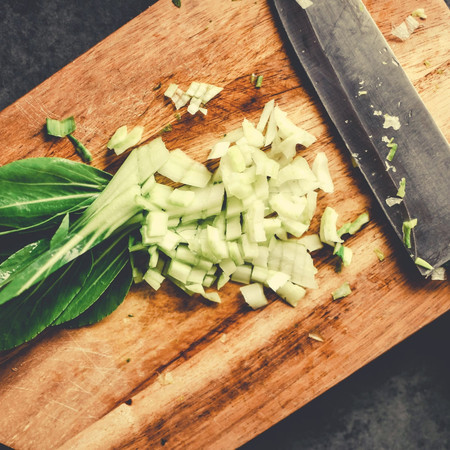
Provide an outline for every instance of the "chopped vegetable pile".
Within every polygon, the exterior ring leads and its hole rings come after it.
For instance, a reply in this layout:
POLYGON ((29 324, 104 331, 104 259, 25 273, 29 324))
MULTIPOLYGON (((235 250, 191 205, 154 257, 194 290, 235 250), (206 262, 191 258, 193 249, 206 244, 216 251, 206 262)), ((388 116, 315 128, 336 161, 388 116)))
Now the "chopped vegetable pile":
MULTIPOLYGON (((0 167, 0 187, 8 186, 0 200, 0 349, 8 349, 32 339, 48 327, 64 324, 73 327, 94 323, 109 315, 123 300, 133 282, 147 282, 156 291, 166 278, 190 295, 198 294, 213 302, 221 302, 219 291, 229 280, 245 285, 241 287, 243 299, 254 309, 267 305, 265 290, 268 288, 292 306, 296 306, 308 289, 317 288, 316 272, 310 252, 322 248, 324 243, 332 248, 345 267, 350 263, 352 251, 344 245, 342 235, 354 233, 369 220, 366 213, 337 230, 337 212, 327 207, 320 221, 320 234, 306 234, 316 209, 318 189, 330 194, 334 189, 325 152, 318 152, 311 166, 297 153, 298 146, 308 147, 317 140, 309 133, 295 125, 273 100, 266 104, 256 125, 245 118, 240 127, 226 135, 213 146, 209 159, 220 159, 214 173, 179 149, 169 151, 160 136, 134 149, 113 177, 95 168, 58 158, 29 158, 0 167), (179 184, 176 187, 158 181, 161 175, 179 184)), ((107 144, 119 154, 138 144, 142 137, 143 127, 119 128, 107 144)), ((73 117, 63 121, 47 121, 48 132, 68 137, 75 128, 73 117)), ((219 91, 202 84, 191 87, 193 98, 206 99, 219 91), (209 95, 195 97, 201 88, 209 95)))

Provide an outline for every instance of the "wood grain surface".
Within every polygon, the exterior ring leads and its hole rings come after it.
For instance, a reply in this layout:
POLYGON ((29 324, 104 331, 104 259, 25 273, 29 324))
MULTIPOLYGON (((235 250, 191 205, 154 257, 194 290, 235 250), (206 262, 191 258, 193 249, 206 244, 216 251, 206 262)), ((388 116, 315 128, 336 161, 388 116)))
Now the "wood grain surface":
MULTIPOLYGON (((99 324, 77 330, 54 329, 15 351, 0 353, 0 442, 18 449, 62 448, 75 449, 137 448, 235 448, 276 423, 428 323, 450 309, 450 291, 447 283, 420 279, 356 170, 352 168, 347 152, 306 81, 292 68, 267 2, 260 0, 223 1, 185 0, 179 10, 168 0, 162 0, 0 113, 1 165, 20 158, 39 156, 60 156, 78 160, 68 140, 48 141, 42 131, 46 117, 62 118, 74 114, 78 123, 77 136, 94 153, 93 166, 114 171, 122 161, 104 148, 112 132, 121 125, 144 125, 146 141, 156 136, 170 122, 174 130, 164 136, 168 149, 181 148, 200 161, 205 161, 213 143, 225 132, 237 127, 244 117, 256 121, 264 104, 273 97, 292 120, 319 138, 304 155, 310 162, 318 151, 326 151, 335 183, 335 194, 319 194, 318 211, 329 205, 338 210, 342 224, 367 209, 373 219, 363 231, 347 240, 354 253, 353 264, 336 274, 329 252, 321 251, 315 256, 320 289, 310 291, 296 309, 274 298, 266 308, 251 312, 239 294, 237 285, 230 283, 223 288, 223 304, 214 305, 186 296, 168 283, 156 294, 149 286, 136 285, 118 310, 99 324), (225 87, 221 94, 210 103, 207 116, 183 114, 177 122, 172 105, 162 97, 166 86, 173 81, 186 88, 191 81, 204 81, 225 87), (340 301, 332 301, 330 293, 344 281, 349 281, 354 293, 340 301), (264 76, 263 88, 255 90, 248 78, 253 71, 264 76), (324 343, 307 337, 312 330, 323 335, 324 343), (387 258, 380 264, 373 249, 380 248, 387 258)), ((424 2, 416 1, 367 0, 366 5, 444 134, 449 138, 449 12, 443 0, 430 0, 426 5, 427 18, 409 40, 401 43, 390 34, 391 28, 424 2)), ((316 218, 311 229, 319 228, 316 218)))

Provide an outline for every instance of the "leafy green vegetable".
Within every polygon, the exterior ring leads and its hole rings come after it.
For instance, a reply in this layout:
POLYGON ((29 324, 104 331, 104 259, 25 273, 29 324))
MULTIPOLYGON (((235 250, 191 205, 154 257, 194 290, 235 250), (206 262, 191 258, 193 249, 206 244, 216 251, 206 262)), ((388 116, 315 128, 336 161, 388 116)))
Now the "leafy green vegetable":
POLYGON ((25 267, 33 262, 34 259, 49 249, 50 243, 48 239, 42 239, 38 241, 28 244, 21 249, 14 253, 7 259, 0 264, 0 287, 8 282, 10 282, 14 275, 19 269, 21 267, 25 267))
POLYGON ((55 272, 40 283, 27 290, 13 300, 0 306, 0 350, 9 349, 28 341, 36 336, 52 323, 84 284, 91 269, 91 255, 87 254, 55 272))
MULTIPOLYGON (((168 159, 168 151, 161 140, 145 145, 133 151, 104 189, 103 183, 96 186, 92 180, 109 178, 87 166, 62 164, 72 176, 67 177, 57 159, 41 159, 36 166, 36 160, 25 165, 27 181, 35 171, 38 185, 67 188, 66 184, 79 186, 73 190, 69 189, 69 198, 77 189, 94 190, 95 194, 87 208, 84 201, 81 215, 73 220, 68 212, 81 209, 79 203, 66 203, 65 195, 61 195, 58 206, 53 208, 51 190, 44 197, 43 205, 37 216, 55 219, 65 214, 54 234, 32 243, 28 243, 0 264, 0 349, 12 348, 32 338, 52 324, 59 324, 83 315, 82 321, 93 322, 110 313, 123 299, 130 286, 131 279, 128 252, 128 234, 142 223, 141 187, 168 159), (94 307, 96 301, 101 302, 94 307)), ((23 179, 23 174, 17 173, 24 165, 11 163, 0 170, 3 180, 18 178, 23 179)), ((19 222, 20 213, 25 218, 30 210, 14 203, 11 196, 10 202, 5 204, 11 211, 15 211, 19 222)), ((29 221, 30 227, 36 226, 36 221, 29 221)))
POLYGON ((66 214, 62 220, 60 225, 51 239, 50 243, 50 247, 53 248, 57 246, 67 235, 69 231, 70 218, 69 214, 66 214))
POLYGON ((46 120, 46 126, 47 134, 51 136, 60 137, 64 137, 74 132, 76 128, 76 124, 73 115, 67 118, 59 121, 59 120, 48 118, 46 120))
POLYGON ((85 208, 94 201, 112 177, 107 173, 84 164, 60 158, 30 158, 13 162, 4 166, 0 167, 0 213, 0 235, 49 228, 60 222, 60 217, 70 212, 79 211, 85 208))
POLYGON ((57 325, 66 322, 75 318, 89 308, 98 300, 129 261, 128 254, 128 236, 123 237, 119 236, 119 238, 110 239, 99 245, 91 251, 93 259, 92 269, 84 285, 62 313, 54 322, 53 325, 57 325))
POLYGON ((69 327, 81 327, 87 325, 91 325, 98 322, 110 314, 122 303, 130 288, 132 283, 132 274, 130 264, 126 264, 106 290, 92 306, 76 318, 66 324, 69 327))

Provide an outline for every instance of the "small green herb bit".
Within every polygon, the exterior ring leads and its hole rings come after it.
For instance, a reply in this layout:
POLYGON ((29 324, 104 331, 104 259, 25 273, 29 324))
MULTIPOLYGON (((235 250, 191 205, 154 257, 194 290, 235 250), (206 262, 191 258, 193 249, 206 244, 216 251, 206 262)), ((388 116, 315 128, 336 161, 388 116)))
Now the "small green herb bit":
POLYGON ((160 132, 160 134, 168 133, 169 132, 173 130, 171 129, 173 129, 171 124, 169 124, 165 126, 160 132))
POLYGON ((428 262, 423 259, 419 257, 418 256, 415 260, 415 264, 419 266, 426 268, 424 269, 432 270, 435 268, 428 263, 428 262))
POLYGON ((406 179, 403 177, 400 182, 398 191, 397 192, 397 196, 402 198, 405 196, 406 186, 406 179))
POLYGON ((180 8, 181 6, 181 0, 172 0, 172 2, 176 7, 180 8))
POLYGON ((261 88, 263 81, 263 77, 264 76, 260 75, 259 76, 258 75, 256 79, 255 86, 257 88, 261 88))
POLYGON ((384 262, 385 256, 384 254, 380 249, 376 248, 375 247, 374 252, 381 263, 383 260, 384 262))
POLYGON ((404 243, 407 248, 411 248, 411 231, 417 224, 417 219, 410 219, 412 220, 404 221, 403 224, 403 228, 402 226, 403 232, 403 239, 404 243))
POLYGON ((393 140, 395 138, 392 138, 387 144, 387 146, 390 150, 386 158, 388 161, 392 162, 398 147, 397 143, 394 143, 393 140))
POLYGON ((75 121, 73 115, 67 118, 59 121, 59 120, 48 118, 46 120, 46 124, 47 134, 51 136, 60 137, 64 137, 75 131, 76 127, 75 121))

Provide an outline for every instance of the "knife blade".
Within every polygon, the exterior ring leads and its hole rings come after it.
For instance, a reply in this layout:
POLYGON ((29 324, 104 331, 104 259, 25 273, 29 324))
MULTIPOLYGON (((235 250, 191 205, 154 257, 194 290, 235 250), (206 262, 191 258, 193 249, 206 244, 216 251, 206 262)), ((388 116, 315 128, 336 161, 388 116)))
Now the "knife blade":
MULTIPOLYGON (((280 30, 290 44, 288 51, 302 66, 336 128, 354 159, 398 237, 404 242, 403 222, 417 218, 417 225, 411 230, 411 248, 405 248, 414 262, 419 257, 435 268, 440 267, 450 259, 450 241, 448 231, 450 220, 449 188, 450 150, 448 143, 436 124, 361 0, 314 0, 308 8, 303 8, 294 0, 272 0, 275 14, 278 18, 280 30), (389 206, 386 199, 395 197, 403 178, 406 183, 405 194, 400 203, 389 206), (393 143, 397 145, 397 150, 391 162, 386 158, 393 143)), ((422 275, 428 275, 431 271, 416 265, 422 275)))

